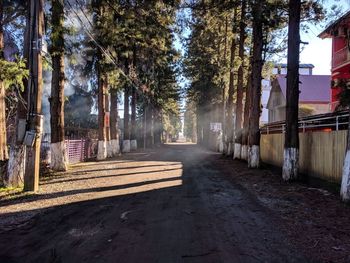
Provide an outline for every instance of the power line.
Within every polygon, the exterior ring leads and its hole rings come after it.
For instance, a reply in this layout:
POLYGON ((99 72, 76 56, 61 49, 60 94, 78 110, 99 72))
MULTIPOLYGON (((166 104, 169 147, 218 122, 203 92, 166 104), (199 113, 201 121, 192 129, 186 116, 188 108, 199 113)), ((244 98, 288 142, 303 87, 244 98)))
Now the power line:
MULTIPOLYGON (((97 41, 93 36, 91 32, 84 26, 84 23, 79 15, 74 9, 72 5, 69 0, 67 0, 68 5, 69 5, 76 17, 77 17, 82 28, 85 32, 90 38, 94 43, 103 53, 115 66, 118 71, 120 71, 121 74, 130 81, 132 86, 135 87, 140 93, 140 87, 132 80, 130 78, 124 71, 124 70, 120 68, 120 66, 116 63, 115 59, 112 54, 111 54, 100 44, 97 41)), ((73 24, 74 26, 74 23, 68 14, 67 16, 71 21, 73 24)), ((59 0, 62 5, 64 6, 63 0, 59 0)), ((83 11, 82 12, 85 14, 83 11)))
POLYGON ((119 68, 115 61, 114 60, 112 55, 108 54, 106 50, 103 47, 103 46, 98 43, 95 39, 92 34, 84 25, 84 23, 81 18, 78 14, 74 9, 69 0, 67 0, 68 5, 70 6, 75 15, 78 19, 79 20, 81 25, 83 29, 88 35, 91 39, 110 60, 113 64, 119 68))
MULTIPOLYGON (((116 68, 126 79, 130 81, 131 85, 140 93, 143 94, 139 84, 135 83, 124 71, 116 62, 114 59, 113 55, 109 54, 109 52, 100 44, 97 41, 93 36, 91 32, 84 26, 84 23, 79 15, 74 9, 72 5, 69 0, 67 0, 67 2, 70 7, 79 21, 78 21, 80 24, 83 30, 90 38, 96 46, 96 47, 100 49, 107 58, 113 63, 116 68)), ((70 14, 66 14, 67 18, 71 21, 72 25, 75 26, 75 23, 69 15, 70 14)), ((64 7, 65 6, 64 1, 65 0, 58 0, 60 4, 64 7)), ((82 11, 84 13, 85 17, 87 15, 82 11)), ((88 23, 91 23, 90 19, 88 23)))
POLYGON ((75 0, 75 4, 76 2, 79 6, 79 8, 90 25, 92 29, 93 28, 93 24, 92 23, 88 17, 85 13, 83 9, 83 5, 80 0, 75 0))

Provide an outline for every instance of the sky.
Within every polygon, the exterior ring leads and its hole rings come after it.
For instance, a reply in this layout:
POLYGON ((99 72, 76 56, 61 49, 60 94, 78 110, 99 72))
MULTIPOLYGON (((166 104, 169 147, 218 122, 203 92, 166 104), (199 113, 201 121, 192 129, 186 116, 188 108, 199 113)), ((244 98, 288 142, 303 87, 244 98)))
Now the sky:
MULTIPOLYGON (((313 71, 314 75, 331 75, 331 51, 332 43, 331 39, 322 39, 317 37, 326 27, 327 23, 323 23, 316 26, 312 26, 307 34, 305 33, 301 33, 301 40, 310 44, 304 46, 303 50, 300 55, 300 63, 312 63, 315 67, 313 71)), ((335 4, 342 8, 343 12, 349 11, 350 7, 350 0, 343 0, 335 1, 329 0, 325 2, 325 7, 328 8, 335 4)), ((287 62, 286 61, 281 62, 287 62)))

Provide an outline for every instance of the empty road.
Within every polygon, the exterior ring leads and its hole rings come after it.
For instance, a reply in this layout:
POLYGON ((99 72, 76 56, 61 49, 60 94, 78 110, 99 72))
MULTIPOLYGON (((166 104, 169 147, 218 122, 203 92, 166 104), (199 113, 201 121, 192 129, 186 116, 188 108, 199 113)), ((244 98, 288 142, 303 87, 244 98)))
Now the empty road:
POLYGON ((144 152, 130 153, 109 161, 85 163, 73 166, 69 172, 50 178, 44 179, 41 184, 41 192, 34 196, 23 196, 0 201, 0 263, 45 262, 74 262, 169 263, 192 262, 204 263, 237 262, 306 262, 305 258, 293 247, 279 226, 279 219, 264 206, 242 186, 227 178, 232 171, 218 165, 221 155, 200 148, 191 144, 172 144, 144 152))

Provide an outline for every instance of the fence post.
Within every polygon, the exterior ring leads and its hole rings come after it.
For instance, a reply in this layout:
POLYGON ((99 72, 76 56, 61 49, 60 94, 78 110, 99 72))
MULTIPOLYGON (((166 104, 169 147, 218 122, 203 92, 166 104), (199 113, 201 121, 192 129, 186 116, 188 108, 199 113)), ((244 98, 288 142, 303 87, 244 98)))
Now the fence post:
POLYGON ((336 130, 337 132, 339 128, 338 117, 339 116, 336 116, 336 130))
POLYGON ((80 160, 82 163, 84 160, 84 141, 82 138, 80 143, 81 145, 80 160))
POLYGON ((69 141, 71 140, 67 139, 66 142, 66 153, 68 161, 69 164, 70 162, 70 153, 69 155, 70 151, 70 145, 69 141))

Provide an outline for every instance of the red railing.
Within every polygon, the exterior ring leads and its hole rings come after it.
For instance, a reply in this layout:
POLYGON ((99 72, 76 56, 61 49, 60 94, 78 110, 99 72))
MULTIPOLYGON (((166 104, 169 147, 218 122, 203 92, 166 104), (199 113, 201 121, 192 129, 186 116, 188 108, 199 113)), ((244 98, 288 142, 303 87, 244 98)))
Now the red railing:
POLYGON ((348 47, 345 47, 337 51, 333 54, 332 61, 332 68, 335 68, 345 63, 350 61, 350 53, 348 47))

